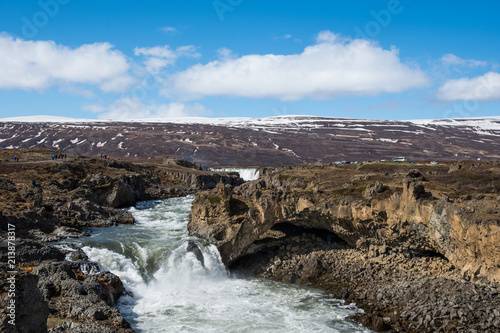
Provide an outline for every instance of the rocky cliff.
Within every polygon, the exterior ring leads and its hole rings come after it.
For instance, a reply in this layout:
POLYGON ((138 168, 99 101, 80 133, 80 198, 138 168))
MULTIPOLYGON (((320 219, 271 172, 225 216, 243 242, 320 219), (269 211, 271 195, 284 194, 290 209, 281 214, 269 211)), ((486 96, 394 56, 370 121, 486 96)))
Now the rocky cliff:
MULTIPOLYGON (((250 270, 254 273, 286 281, 298 280, 305 283, 314 283, 331 290, 336 290, 338 296, 348 296, 360 303, 358 286, 366 284, 365 274, 356 279, 351 276, 359 273, 351 270, 359 266, 361 271, 369 272, 365 264, 383 265, 385 274, 402 283, 422 284, 422 280, 402 280, 393 274, 414 267, 419 275, 440 278, 453 276, 454 281, 495 285, 500 281, 500 251, 499 172, 498 164, 469 167, 465 170, 433 169, 422 165, 425 174, 402 166, 394 173, 377 173, 372 166, 344 168, 329 166, 312 168, 308 167, 277 173, 234 188, 219 186, 216 190, 198 194, 194 203, 188 228, 191 233, 217 244, 223 261, 226 265, 250 270), (476 192, 464 195, 456 189, 468 185, 467 177, 476 177, 484 172, 490 177, 477 182, 476 192), (454 274, 434 269, 434 267, 444 267, 454 274), (351 283, 344 281, 340 283, 338 279, 349 279, 351 283), (342 260, 350 256, 350 263, 342 260), (335 282, 329 277, 337 275, 335 282), (342 269, 346 273, 338 275, 342 269)), ((398 311, 399 307, 391 303, 399 298, 404 302, 404 293, 399 295, 392 293, 380 296, 380 305, 389 300, 391 304, 375 310, 389 318, 388 311, 398 311)), ((498 306, 498 300, 490 295, 488 289, 481 297, 481 306, 498 306)), ((421 321, 418 326, 421 331, 437 329, 438 323, 431 324, 432 317, 427 322, 421 321)), ((409 320, 397 316, 391 321, 411 331, 409 320)), ((439 324, 454 330, 459 326, 440 320, 439 324)), ((500 317, 494 316, 491 323, 496 321, 500 330, 500 317)), ((419 314, 426 319, 427 312, 419 314)), ((371 296, 376 300, 378 292, 371 296)), ((366 303, 366 294, 361 303, 366 303)))

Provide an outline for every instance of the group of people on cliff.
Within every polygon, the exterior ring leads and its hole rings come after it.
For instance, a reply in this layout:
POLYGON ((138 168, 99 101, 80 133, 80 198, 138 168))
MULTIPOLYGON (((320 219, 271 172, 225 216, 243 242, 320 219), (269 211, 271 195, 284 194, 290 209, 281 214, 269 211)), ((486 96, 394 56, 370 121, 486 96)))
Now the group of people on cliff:
POLYGON ((52 160, 63 159, 67 159, 67 155, 66 153, 62 154, 64 153, 59 153, 55 154, 52 154, 51 159, 52 160))
POLYGON ((110 156, 105 154, 101 154, 101 159, 105 160, 109 160, 110 158, 110 156))

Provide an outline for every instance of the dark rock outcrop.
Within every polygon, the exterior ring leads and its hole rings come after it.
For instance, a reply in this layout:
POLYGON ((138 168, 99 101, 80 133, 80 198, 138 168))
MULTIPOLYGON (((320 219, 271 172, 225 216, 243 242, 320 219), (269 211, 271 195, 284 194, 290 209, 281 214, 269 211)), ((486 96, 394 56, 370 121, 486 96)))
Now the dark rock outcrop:
POLYGON ((129 212, 119 209, 104 207, 82 198, 77 198, 69 202, 60 204, 54 207, 55 214, 60 217, 61 224, 67 226, 78 228, 99 227, 105 227, 114 226, 118 224, 130 224, 134 223, 134 219, 129 212))
MULTIPOLYGON (((16 262, 22 263, 25 265, 35 265, 48 260, 64 260, 64 254, 58 249, 54 246, 45 244, 40 242, 28 239, 19 239, 16 243, 16 262)), ((8 261, 8 253, 3 251, 0 254, 0 261, 4 263, 8 261)), ((2 249, 6 249, 8 246, 8 240, 4 239, 0 241, 0 245, 2 249)))
MULTIPOLYGON (((15 326, 8 322, 14 318, 9 316, 10 312, 9 306, 11 299, 8 295, 10 291, 9 287, 10 283, 6 284, 2 291, 0 296, 2 307, 0 310, 0 331, 5 332, 42 333, 47 331, 47 319, 49 315, 49 307, 47 301, 44 300, 40 291, 37 287, 38 277, 22 271, 15 274, 15 298, 14 296, 15 304, 15 326)), ((1 281, 7 278, 7 267, 2 267, 1 281)))
POLYGON ((109 307, 115 304, 124 291, 123 285, 119 278, 110 272, 105 272, 94 275, 84 275, 80 268, 80 263, 72 262, 44 262, 33 269, 32 273, 39 277, 38 287, 45 300, 47 300, 49 305, 51 314, 48 322, 53 324, 51 331, 57 332, 70 327, 86 332, 99 328, 105 331, 126 332, 134 332, 116 309, 109 307))
POLYGON ((202 264, 203 268, 204 266, 204 257, 202 252, 198 246, 194 241, 190 240, 188 243, 187 247, 187 251, 193 253, 198 261, 202 264))

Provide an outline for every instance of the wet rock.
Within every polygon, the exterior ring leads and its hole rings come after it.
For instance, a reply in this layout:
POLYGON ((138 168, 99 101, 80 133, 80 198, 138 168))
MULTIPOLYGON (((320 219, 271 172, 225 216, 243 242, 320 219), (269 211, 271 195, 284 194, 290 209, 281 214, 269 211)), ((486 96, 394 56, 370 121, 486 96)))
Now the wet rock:
POLYGON ((114 274, 110 272, 103 272, 96 275, 97 280, 103 284, 106 289, 111 297, 112 304, 115 304, 124 292, 125 290, 122 282, 119 277, 114 274))
MULTIPOLYGON (((65 322, 61 323, 56 321, 49 331, 58 332, 65 327, 73 327, 72 321, 76 321, 83 325, 77 328, 83 332, 88 332, 90 327, 100 327, 99 323, 103 323, 102 328, 105 332, 111 329, 115 331, 131 332, 130 327, 116 309, 111 308, 117 301, 124 291, 123 284, 117 276, 109 272, 104 272, 93 275, 85 275, 80 268, 82 263, 74 262, 44 262, 31 271, 39 278, 38 286, 44 299, 49 302, 51 314, 61 318, 65 318, 65 322)), ((47 322, 51 323, 50 317, 47 322)))
POLYGON ((84 261, 88 261, 89 259, 87 255, 81 250, 79 248, 79 250, 72 252, 71 251, 68 255, 68 259, 72 261, 79 262, 84 261))
POLYGON ((187 251, 193 253, 198 261, 201 263, 204 268, 204 257, 202 252, 194 241, 190 240, 189 242, 188 240, 187 251))

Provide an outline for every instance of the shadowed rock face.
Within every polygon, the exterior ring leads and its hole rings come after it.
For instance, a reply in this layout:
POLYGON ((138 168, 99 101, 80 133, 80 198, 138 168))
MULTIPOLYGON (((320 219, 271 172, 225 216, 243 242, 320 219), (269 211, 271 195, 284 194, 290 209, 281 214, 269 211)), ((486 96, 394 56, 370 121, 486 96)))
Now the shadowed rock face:
POLYGON ((227 122, 218 124, 174 123, 90 123, 86 124, 56 123, 4 123, 0 128, 0 147, 33 148, 43 144, 71 153, 98 156, 102 153, 117 157, 136 157, 143 158, 165 156, 187 159, 205 165, 275 165, 342 161, 363 161, 389 159, 398 156, 405 156, 412 160, 431 159, 500 159, 498 140, 500 133, 500 118, 469 120, 442 120, 423 123, 404 121, 386 121, 290 116, 227 122))
MULTIPOLYGON (((0 312, 0 330, 3 332, 25 332, 42 333, 47 332, 47 320, 49 313, 49 309, 48 302, 43 297, 37 286, 38 277, 24 272, 16 273, 15 284, 15 298, 16 303, 15 320, 15 326, 8 323, 12 318, 8 316, 8 310, 3 306, 0 312)), ((1 297, 1 304, 6 306, 10 300, 7 293, 2 293, 1 297)), ((7 277, 2 273, 1 279, 5 279, 7 277)), ((7 267, 2 267, 2 269, 7 269, 7 267)))

